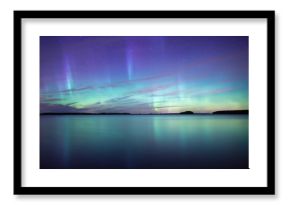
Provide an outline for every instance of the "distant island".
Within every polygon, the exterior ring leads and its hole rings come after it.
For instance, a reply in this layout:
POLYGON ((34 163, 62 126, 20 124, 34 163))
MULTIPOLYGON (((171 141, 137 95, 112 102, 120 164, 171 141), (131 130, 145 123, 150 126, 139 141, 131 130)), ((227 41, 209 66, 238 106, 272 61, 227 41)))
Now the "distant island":
POLYGON ((180 114, 194 114, 194 112, 190 111, 185 111, 183 112, 178 113, 180 114))
POLYGON ((223 111, 216 111, 211 114, 247 114, 250 112, 247 110, 225 110, 223 111))

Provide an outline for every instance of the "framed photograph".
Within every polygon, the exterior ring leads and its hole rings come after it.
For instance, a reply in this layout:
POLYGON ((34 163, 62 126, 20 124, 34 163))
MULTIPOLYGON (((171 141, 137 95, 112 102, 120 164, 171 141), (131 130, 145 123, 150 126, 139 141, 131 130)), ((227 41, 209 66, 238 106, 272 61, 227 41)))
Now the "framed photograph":
POLYGON ((14 11, 14 194, 274 194, 275 178, 274 150, 275 120, 275 80, 274 60, 275 46, 274 11, 14 11))

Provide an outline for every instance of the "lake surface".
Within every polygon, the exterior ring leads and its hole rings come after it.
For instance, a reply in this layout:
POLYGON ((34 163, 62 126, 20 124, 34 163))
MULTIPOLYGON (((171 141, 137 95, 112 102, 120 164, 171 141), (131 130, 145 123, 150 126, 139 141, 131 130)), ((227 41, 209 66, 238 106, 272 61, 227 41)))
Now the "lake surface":
POLYGON ((248 169, 248 115, 53 115, 43 116, 40 117, 40 168, 43 169, 248 169))

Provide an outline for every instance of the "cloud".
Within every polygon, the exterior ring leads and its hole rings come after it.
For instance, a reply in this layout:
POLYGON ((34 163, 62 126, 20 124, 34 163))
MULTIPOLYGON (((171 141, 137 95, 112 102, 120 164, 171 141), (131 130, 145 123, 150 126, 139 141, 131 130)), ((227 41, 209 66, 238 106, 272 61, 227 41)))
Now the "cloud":
POLYGON ((103 109, 114 106, 119 105, 130 104, 136 102, 136 100, 135 99, 131 99, 129 98, 133 95, 129 95, 127 96, 117 97, 109 99, 101 103, 102 102, 96 102, 92 104, 85 106, 86 108, 91 109, 103 109))
POLYGON ((59 92, 67 93, 72 92, 78 92, 86 90, 93 90, 94 88, 94 86, 86 86, 84 87, 76 88, 63 90, 59 92))
POLYGON ((70 106, 75 104, 79 102, 74 102, 66 104, 66 106, 70 106))
POLYGON ((92 90, 96 88, 93 86, 84 86, 86 87, 82 87, 76 88, 68 89, 57 91, 42 92, 41 94, 47 95, 50 94, 62 93, 64 94, 74 92, 79 92, 87 90, 92 90))
POLYGON ((119 113, 117 112, 128 113, 133 113, 131 114, 138 113, 151 113, 155 112, 153 107, 152 102, 141 102, 134 99, 129 99, 124 99, 124 101, 118 102, 109 102, 101 104, 93 104, 88 106, 87 105, 85 109, 89 112, 97 113, 112 112, 119 113), (129 102, 128 100, 129 100, 131 101, 129 102))
POLYGON ((40 98, 41 103, 42 102, 46 102, 46 103, 50 102, 54 102, 62 100, 61 98, 54 98, 42 96, 40 98))
POLYGON ((40 112, 43 113, 67 113, 71 112, 76 113, 81 112, 85 112, 88 110, 84 109, 80 109, 73 107, 69 105, 53 104, 45 103, 41 103, 40 106, 40 112))
POLYGON ((95 102, 95 103, 87 105, 86 107, 85 105, 85 109, 94 109, 98 107, 102 106, 100 102, 95 102))
POLYGON ((174 106, 158 106, 154 108, 165 108, 178 107, 184 107, 182 106, 172 105, 174 106))
POLYGON ((155 112, 153 107, 152 104, 153 103, 136 103, 138 104, 128 105, 119 105, 107 107, 104 107, 98 110, 98 112, 122 112, 134 114, 139 113, 151 113, 155 112))
POLYGON ((128 96, 116 97, 108 100, 105 102, 117 102, 121 101, 126 100, 132 96, 133 95, 126 95, 128 96))

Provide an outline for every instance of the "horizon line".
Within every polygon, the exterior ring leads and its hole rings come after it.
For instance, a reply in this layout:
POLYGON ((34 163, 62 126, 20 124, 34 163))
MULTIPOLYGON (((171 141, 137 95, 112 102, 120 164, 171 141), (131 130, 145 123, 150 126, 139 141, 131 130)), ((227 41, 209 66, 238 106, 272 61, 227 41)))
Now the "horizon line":
POLYGON ((217 110, 219 111, 207 112, 199 112, 187 111, 175 113, 136 113, 118 112, 105 112, 95 113, 77 112, 44 112, 39 114, 42 115, 192 115, 190 114, 194 115, 213 114, 248 114, 249 112, 249 110, 217 110))

